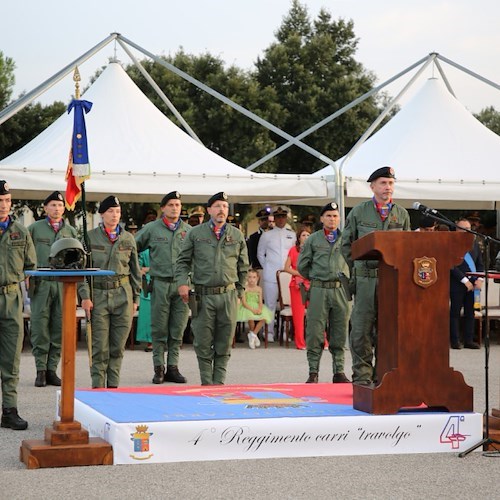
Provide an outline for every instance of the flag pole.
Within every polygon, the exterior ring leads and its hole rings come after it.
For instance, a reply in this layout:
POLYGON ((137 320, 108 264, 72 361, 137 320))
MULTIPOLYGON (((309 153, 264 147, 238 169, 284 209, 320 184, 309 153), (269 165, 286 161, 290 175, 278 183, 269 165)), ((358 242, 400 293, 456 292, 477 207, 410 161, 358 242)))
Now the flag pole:
MULTIPOLYGON (((85 181, 81 183, 81 200, 82 210, 83 232, 83 242, 86 252, 89 253, 90 249, 90 245, 88 239, 87 217, 86 204, 86 200, 85 181)), ((75 99, 79 101, 81 96, 80 85, 81 77, 77 66, 76 65, 73 76, 73 80, 75 83, 75 99)), ((91 262, 89 262, 90 266, 91 268, 91 262)))

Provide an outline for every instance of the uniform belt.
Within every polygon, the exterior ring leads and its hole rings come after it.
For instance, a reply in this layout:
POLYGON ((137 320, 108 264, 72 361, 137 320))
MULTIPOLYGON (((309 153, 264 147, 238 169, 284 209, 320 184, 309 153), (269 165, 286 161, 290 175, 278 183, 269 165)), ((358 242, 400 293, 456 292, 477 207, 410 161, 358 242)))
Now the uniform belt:
POLYGON ((13 283, 15 284, 9 284, 4 286, 0 286, 0 294, 1 294, 5 295, 13 292, 18 290, 19 288, 19 284, 17 283, 13 283))
POLYGON ((162 281, 164 282, 171 283, 175 282, 175 278, 171 277, 160 277, 156 276, 152 279, 162 281))
POLYGON ((128 276, 124 276, 118 279, 106 281, 95 281, 93 286, 95 287, 93 288, 107 290, 120 288, 123 284, 129 283, 129 278, 128 276))
POLYGON ((234 283, 225 286, 215 287, 208 287, 199 285, 195 285, 195 293, 202 295, 213 295, 226 293, 228 291, 233 290, 236 288, 234 283))
POLYGON ((337 288, 341 287, 341 283, 339 280, 327 281, 315 280, 311 280, 311 287, 330 289, 337 288))
POLYGON ((355 273, 356 277, 360 277, 377 278, 378 276, 378 269, 355 269, 355 273))

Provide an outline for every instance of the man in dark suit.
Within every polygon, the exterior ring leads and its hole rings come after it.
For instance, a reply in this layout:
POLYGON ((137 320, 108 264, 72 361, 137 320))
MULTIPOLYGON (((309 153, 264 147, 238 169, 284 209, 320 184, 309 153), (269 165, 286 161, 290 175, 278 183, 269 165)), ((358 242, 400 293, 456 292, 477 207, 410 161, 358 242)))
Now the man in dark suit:
MULTIPOLYGON (((450 275, 450 341, 452 349, 462 349, 460 341, 459 332, 460 312, 463 306, 464 312, 464 347, 471 349, 480 349, 479 344, 473 341, 474 329, 474 294, 480 292, 484 279, 467 276, 467 272, 484 272, 484 267, 481 252, 478 244, 475 240, 473 246, 466 254, 462 263, 451 270, 450 275)), ((457 221, 457 231, 471 229, 471 223, 464 218, 457 221)))
POLYGON ((269 219, 271 211, 271 207, 265 207, 257 212, 256 216, 258 220, 259 225, 259 229, 254 233, 250 235, 247 239, 248 257, 249 255, 250 268, 261 270, 262 266, 257 257, 257 250, 259 241, 261 236, 264 232, 268 230, 269 224, 269 219))

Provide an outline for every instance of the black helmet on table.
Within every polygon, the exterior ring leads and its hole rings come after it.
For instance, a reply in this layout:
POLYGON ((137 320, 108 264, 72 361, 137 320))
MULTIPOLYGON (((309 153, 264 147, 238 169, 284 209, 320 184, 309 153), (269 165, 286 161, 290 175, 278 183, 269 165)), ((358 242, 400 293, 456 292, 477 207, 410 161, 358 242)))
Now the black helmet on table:
POLYGON ((81 242, 74 238, 62 238, 57 240, 52 244, 49 255, 49 263, 51 268, 56 269, 84 269, 86 264, 87 255, 81 242))

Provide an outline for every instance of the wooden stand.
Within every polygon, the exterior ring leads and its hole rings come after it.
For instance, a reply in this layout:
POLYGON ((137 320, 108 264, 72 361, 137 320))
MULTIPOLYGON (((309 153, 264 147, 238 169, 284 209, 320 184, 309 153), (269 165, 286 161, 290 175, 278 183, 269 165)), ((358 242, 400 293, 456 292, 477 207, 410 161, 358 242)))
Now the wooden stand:
POLYGON ((469 233, 379 231, 373 232, 354 242, 352 246, 353 259, 380 259, 378 275, 378 342, 376 372, 378 383, 365 386, 353 384, 353 408, 373 414, 394 414, 403 407, 418 407, 424 402, 428 407, 446 409, 452 412, 467 412, 473 410, 473 389, 465 383, 463 375, 449 366, 449 270, 462 261, 465 254, 472 246, 473 236, 469 233))
POLYGON ((60 408, 61 421, 54 421, 53 426, 45 428, 45 440, 23 440, 20 449, 20 459, 30 469, 39 468, 90 465, 113 465, 113 455, 112 446, 101 438, 89 438, 88 431, 82 428, 80 423, 74 420, 75 370, 76 335, 76 284, 84 278, 82 273, 76 275, 68 273, 64 276, 58 276, 63 283, 62 366, 62 382, 60 408))

